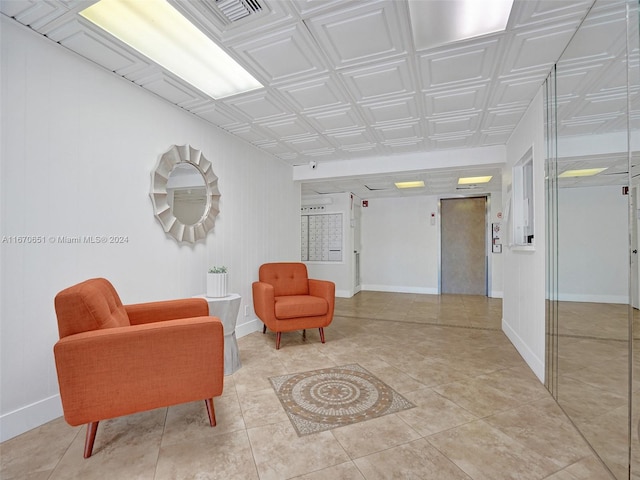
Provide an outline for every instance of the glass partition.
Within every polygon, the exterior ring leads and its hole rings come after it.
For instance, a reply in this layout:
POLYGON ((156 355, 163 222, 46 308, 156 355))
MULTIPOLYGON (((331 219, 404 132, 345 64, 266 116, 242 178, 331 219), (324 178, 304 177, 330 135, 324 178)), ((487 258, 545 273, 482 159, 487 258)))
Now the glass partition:
POLYGON ((637 1, 627 3, 627 46, 629 54, 627 75, 628 75, 629 134, 629 171, 630 195, 629 222, 631 227, 630 236, 630 294, 629 319, 631 344, 630 349, 630 359, 631 381, 629 386, 631 399, 630 426, 630 478, 640 480, 640 322, 639 310, 640 306, 640 292, 638 250, 640 250, 638 229, 639 225, 638 219, 640 214, 640 88, 640 9, 637 1))
POLYGON ((546 117, 547 163, 546 167, 547 237, 547 347, 546 384, 553 396, 616 479, 640 478, 638 394, 633 350, 638 347, 640 334, 634 323, 638 305, 637 218, 638 181, 634 149, 638 118, 638 0, 596 0, 578 31, 566 49, 546 83, 546 117))

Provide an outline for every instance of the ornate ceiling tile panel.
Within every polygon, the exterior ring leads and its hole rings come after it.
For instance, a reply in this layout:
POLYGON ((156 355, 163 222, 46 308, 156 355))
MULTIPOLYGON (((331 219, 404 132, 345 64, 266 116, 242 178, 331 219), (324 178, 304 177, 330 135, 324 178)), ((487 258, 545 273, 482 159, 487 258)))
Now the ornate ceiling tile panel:
POLYGON ((352 69, 340 72, 351 94, 356 101, 361 102, 387 98, 390 96, 403 95, 414 93, 416 89, 407 57, 400 59, 367 67, 352 69))
POLYGON ((397 123, 395 122, 405 123, 410 121, 419 120, 420 116, 418 109, 418 103, 415 96, 412 96, 384 101, 362 104, 360 107, 366 120, 372 125, 379 125, 389 123, 397 123))
POLYGON ((374 128, 379 138, 384 142, 402 142, 407 141, 410 143, 416 143, 423 139, 423 133, 419 122, 404 124, 405 125, 399 124, 388 125, 382 126, 378 126, 374 128))
POLYGON ((212 99, 206 104, 190 109, 190 111, 213 124, 225 129, 240 125, 242 122, 227 108, 223 104, 214 102, 212 99))
POLYGON ((73 17, 49 32, 48 37, 73 51, 94 62, 103 66, 109 70, 123 74, 151 67, 151 61, 145 61, 136 53, 118 43, 114 43, 112 38, 99 28, 88 25, 79 18, 73 17))
POLYGON ((565 47, 573 35, 576 27, 575 22, 568 22, 559 24, 553 23, 549 25, 535 29, 528 28, 507 34, 505 40, 509 46, 502 59, 500 75, 527 74, 538 73, 542 78, 546 78, 552 66, 562 53, 565 47))
POLYGON ((297 79, 326 72, 327 68, 314 48, 306 30, 301 25, 294 25, 276 32, 272 32, 265 36, 234 46, 233 49, 251 66, 254 71, 259 72, 261 78, 264 78, 268 85, 281 83, 290 79, 297 79))
POLYGON ((272 138, 278 138, 282 140, 285 140, 297 137, 313 135, 316 132, 298 116, 294 116, 281 120, 262 124, 263 129, 267 130, 272 138))
POLYGON ((508 78, 503 78, 498 80, 494 83, 491 95, 491 105, 496 108, 523 106, 529 105, 530 101, 526 101, 525 98, 533 98, 546 79, 546 75, 518 75, 508 78))
POLYGON ((345 2, 346 7, 326 14, 313 17, 304 21, 336 69, 340 69, 351 65, 363 63, 404 54, 408 51, 407 41, 401 21, 401 12, 405 7, 403 2, 385 1, 371 1, 367 2, 345 2))
POLYGON ((465 46, 444 48, 419 54, 417 58, 418 67, 422 81, 421 85, 423 92, 436 88, 450 87, 459 84, 465 84, 491 81, 498 55, 499 43, 498 38, 477 42, 463 42, 465 46))
POLYGON ((338 110, 331 110, 324 112, 310 113, 306 115, 307 121, 321 133, 328 133, 340 131, 348 129, 364 129, 365 123, 355 110, 356 109, 348 107, 338 110))
POLYGON ((226 99, 222 102, 230 108, 236 110, 250 119, 257 122, 272 120, 284 117, 295 113, 292 109, 288 108, 272 94, 268 90, 255 93, 233 97, 226 99))
POLYGON ((488 91, 487 83, 476 86, 445 91, 441 91, 437 93, 428 93, 424 95, 426 105, 425 110, 427 116, 439 116, 443 115, 454 116, 460 115, 466 112, 482 111, 485 104, 488 91))
POLYGON ((321 109, 338 108, 348 105, 349 101, 343 89, 337 82, 336 78, 333 76, 324 76, 303 82, 281 86, 280 91, 286 100, 292 103, 295 108, 300 112, 304 112, 321 109))

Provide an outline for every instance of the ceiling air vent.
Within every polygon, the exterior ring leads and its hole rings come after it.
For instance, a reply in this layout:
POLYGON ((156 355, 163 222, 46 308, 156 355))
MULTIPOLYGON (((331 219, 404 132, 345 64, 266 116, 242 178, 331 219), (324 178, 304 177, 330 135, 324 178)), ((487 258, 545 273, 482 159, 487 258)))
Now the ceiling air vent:
POLYGON ((251 15, 262 11, 262 7, 257 0, 216 0, 216 4, 218 8, 222 13, 228 22, 232 23, 251 15))

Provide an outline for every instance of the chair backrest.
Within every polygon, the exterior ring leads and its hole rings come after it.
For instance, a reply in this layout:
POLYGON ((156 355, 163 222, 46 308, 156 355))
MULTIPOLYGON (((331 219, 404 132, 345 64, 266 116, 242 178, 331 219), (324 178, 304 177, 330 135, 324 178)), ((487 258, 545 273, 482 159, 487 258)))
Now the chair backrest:
POLYGON ((130 325, 129 319, 125 309, 116 291, 110 282, 102 277, 88 280, 67 288, 57 294, 54 300, 60 338, 79 333, 99 329, 126 326, 130 325))
POLYGON ((273 285, 275 296, 302 295, 309 295, 307 269, 305 264, 293 262, 289 263, 285 262, 283 263, 271 263, 263 264, 259 270, 259 281, 273 285))

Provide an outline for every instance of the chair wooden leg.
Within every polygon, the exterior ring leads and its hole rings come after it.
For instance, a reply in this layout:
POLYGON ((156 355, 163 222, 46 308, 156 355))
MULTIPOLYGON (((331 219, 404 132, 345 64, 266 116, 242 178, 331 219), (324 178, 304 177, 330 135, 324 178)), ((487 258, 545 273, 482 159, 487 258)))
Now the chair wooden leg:
POLYGON ((320 327, 319 330, 321 341, 321 343, 325 344, 325 340, 324 331, 322 327, 320 327))
POLYGON ((87 424, 85 443, 84 454, 84 458, 89 458, 92 454, 92 452, 96 435, 99 422, 97 421, 95 422, 91 422, 87 424))
POLYGON ((216 424, 215 413, 213 400, 214 399, 210 398, 209 399, 205 399, 205 403, 209 420, 210 425, 215 428, 216 424))
POLYGON ((306 340, 306 329, 303 329, 303 333, 302 334, 303 340, 306 340))
POLYGON ((263 334, 265 334, 267 329, 267 327, 265 323, 263 326, 263 334))
POLYGON ((276 332, 276 350, 278 350, 280 346, 281 336, 281 332, 276 332))

